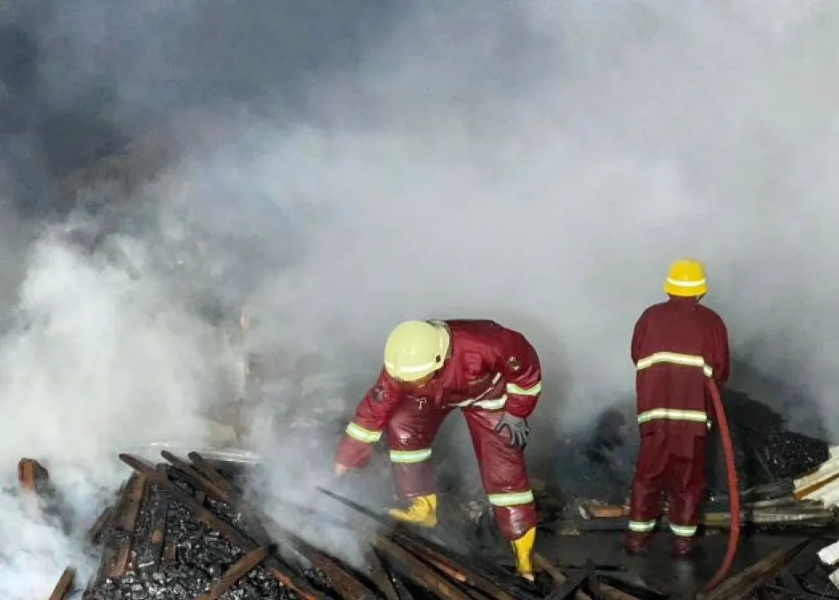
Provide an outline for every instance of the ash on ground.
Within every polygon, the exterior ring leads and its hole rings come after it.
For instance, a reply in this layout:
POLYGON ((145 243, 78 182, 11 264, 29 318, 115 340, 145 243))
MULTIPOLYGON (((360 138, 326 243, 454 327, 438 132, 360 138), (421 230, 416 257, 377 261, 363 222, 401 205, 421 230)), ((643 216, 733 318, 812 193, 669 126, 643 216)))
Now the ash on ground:
MULTIPOLYGON (((197 520, 190 510, 173 498, 165 497, 168 504, 165 529, 165 541, 177 540, 173 561, 167 563, 166 558, 157 570, 144 569, 144 547, 136 550, 135 568, 118 580, 107 578, 99 586, 89 587, 84 600, 193 600, 208 592, 232 565, 244 556, 244 552, 230 544, 215 531, 197 520)), ((298 600, 298 595, 281 587, 263 566, 257 566, 221 596, 221 600, 298 600)), ((227 504, 206 498, 203 505, 226 522, 244 532, 240 515, 227 504)), ((144 502, 139 514, 136 532, 138 539, 148 539, 153 502, 144 502)), ((193 497, 196 491, 177 476, 176 471, 171 470, 169 476, 175 484, 193 497)))

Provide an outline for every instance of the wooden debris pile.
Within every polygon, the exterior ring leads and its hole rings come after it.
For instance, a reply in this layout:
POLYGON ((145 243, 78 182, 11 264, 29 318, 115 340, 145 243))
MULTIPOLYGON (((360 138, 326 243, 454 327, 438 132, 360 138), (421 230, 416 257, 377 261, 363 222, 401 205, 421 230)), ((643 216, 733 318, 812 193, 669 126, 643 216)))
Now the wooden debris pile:
MULTIPOLYGON (((787 479, 744 491, 741 495, 741 522, 746 529, 811 528, 828 528, 839 525, 839 507, 834 504, 826 505, 823 501, 808 494, 806 490, 816 490, 817 486, 806 483, 812 475, 797 480, 787 479)), ((558 533, 588 531, 625 531, 628 524, 629 505, 611 505, 597 500, 581 499, 575 505, 577 513, 555 521, 550 528, 558 533)), ((718 496, 705 505, 701 518, 701 524, 705 530, 727 530, 731 523, 731 515, 728 509, 726 497, 718 496)), ((660 521, 662 527, 669 523, 664 515, 660 521)), ((665 502, 664 509, 665 516, 667 507, 665 502)))
MULTIPOLYGON (((827 460, 808 472, 803 474, 794 480, 793 484, 795 497, 801 501, 815 504, 828 509, 839 510, 839 446, 834 446, 829 449, 829 456, 827 460)), ((839 591, 839 540, 820 549, 817 554, 824 567, 832 571, 828 576, 829 582, 839 591)))
MULTIPOLYGON (((89 541, 101 551, 100 568, 81 594, 82 600, 377 600, 532 600, 549 597, 556 600, 593 598, 592 589, 602 598, 634 600, 630 595, 598 579, 593 567, 568 578, 546 559, 536 556, 540 572, 534 585, 482 557, 462 557, 408 529, 376 526, 354 531, 365 551, 365 566, 361 571, 345 564, 324 550, 317 548, 244 501, 236 483, 198 453, 190 453, 187 461, 163 450, 164 463, 151 465, 131 455, 120 455, 120 459, 135 471, 120 491, 116 504, 108 508, 89 532, 89 541)), ((68 600, 73 586, 73 571, 68 568, 49 600, 68 600)), ((380 516, 329 491, 320 491, 374 520, 384 523, 380 516)), ((344 523, 310 514, 314 518, 349 529, 344 523)))

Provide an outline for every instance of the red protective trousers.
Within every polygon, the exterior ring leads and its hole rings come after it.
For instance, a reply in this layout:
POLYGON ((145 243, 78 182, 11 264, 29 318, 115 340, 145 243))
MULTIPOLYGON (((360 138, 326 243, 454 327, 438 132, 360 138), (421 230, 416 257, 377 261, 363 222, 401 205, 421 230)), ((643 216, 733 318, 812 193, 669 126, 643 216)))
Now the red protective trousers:
POLYGON ((669 501, 669 519, 672 532, 680 537, 690 537, 695 534, 699 518, 699 511, 706 487, 706 463, 705 452, 707 441, 707 435, 698 435, 678 429, 674 431, 662 428, 642 434, 634 479, 632 485, 629 530, 636 533, 648 533, 653 530, 662 511, 661 506, 662 495, 667 494, 669 501))
MULTIPOLYGON (((477 407, 462 408, 468 426, 477 460, 484 489, 492 506, 501 534, 508 540, 518 539, 538 523, 523 452, 509 445, 509 438, 505 429, 501 434, 493 431, 504 414, 503 410, 492 411, 477 407)), ((449 406, 435 406, 423 400, 412 399, 401 403, 389 420, 387 427, 387 438, 396 490, 399 495, 406 498, 437 493, 437 483, 431 456, 431 447, 442 423, 455 407, 449 406)))

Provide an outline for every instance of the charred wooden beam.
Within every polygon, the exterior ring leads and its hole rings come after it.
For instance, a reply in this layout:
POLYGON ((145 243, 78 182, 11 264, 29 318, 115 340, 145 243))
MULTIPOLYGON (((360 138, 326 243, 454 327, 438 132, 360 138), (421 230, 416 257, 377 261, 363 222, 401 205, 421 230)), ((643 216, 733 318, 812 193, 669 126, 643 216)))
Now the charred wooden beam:
POLYGON ((96 580, 97 584, 101 584, 105 579, 122 577, 128 569, 133 536, 137 518, 145 487, 146 480, 141 474, 133 474, 123 488, 119 499, 106 528, 102 558, 96 580))
MULTIPOLYGON (((523 589, 521 585, 512 585, 489 576, 484 570, 474 566, 465 565, 461 559, 443 548, 404 529, 394 529, 388 534, 394 541, 413 553, 423 558, 430 558, 432 562, 446 565, 447 571, 456 571, 460 577, 465 577, 469 585, 493 598, 501 600, 522 600, 528 598, 535 598, 534 594, 523 589)), ((392 524, 388 519, 346 498, 328 490, 318 487, 318 491, 355 510, 379 523, 387 525, 392 524)))
POLYGON ((697 594, 697 600, 746 600, 759 588, 771 582, 781 570, 795 558, 803 548, 809 544, 809 540, 805 540, 789 548, 777 550, 744 570, 740 573, 723 581, 718 587, 705 594, 697 594))
POLYGON ((381 593, 387 600, 403 600, 386 570, 374 548, 371 545, 364 554, 365 562, 368 568, 370 577, 381 593))
MULTIPOLYGON (((565 598, 570 598, 572 593, 575 600, 592 600, 590 595, 579 589, 579 582, 570 582, 568 578, 555 566, 548 560, 538 553, 534 553, 534 565, 548 574, 554 582, 555 587, 554 594, 548 597, 554 600, 565 600, 565 598), (566 593, 564 587, 569 587, 566 593)), ((580 581, 584 580, 586 576, 585 573, 580 579, 580 581)))
POLYGON ((67 567, 64 571, 49 597, 49 600, 64 600, 70 591, 75 579, 75 570, 71 567, 67 567))
POLYGON ((196 452, 190 452, 187 456, 192 462, 196 469, 215 484, 223 488, 229 488, 228 482, 226 480, 203 456, 196 452))
POLYGON ((245 523, 261 537, 268 539, 279 537, 284 539, 311 564, 317 569, 325 573, 328 585, 345 600, 376 600, 376 594, 337 562, 295 534, 283 527, 263 512, 255 510, 232 490, 220 474, 197 453, 190 453, 189 457, 196 465, 201 464, 201 471, 209 479, 218 482, 230 499, 230 504, 238 511, 245 523), (273 531, 271 536, 263 524, 268 524, 273 531))
MULTIPOLYGON (((191 511, 199 521, 218 532, 222 537, 235 546, 246 552, 253 551, 260 546, 246 535, 202 506, 192 497, 144 462, 130 455, 120 454, 120 460, 165 490, 176 500, 191 511)), ((272 556, 265 560, 269 574, 281 585, 293 591, 305 600, 326 600, 324 595, 314 589, 304 580, 286 571, 282 564, 272 556)))
MULTIPOLYGON (((169 495, 158 485, 153 483, 147 486, 144 504, 147 508, 149 516, 149 525, 146 539, 138 542, 135 551, 137 569, 141 572, 157 571, 160 566, 165 545, 166 521, 168 511, 169 495)), ((156 469, 160 474, 166 475, 166 465, 160 464, 156 469)))
POLYGON ((248 553, 228 569, 223 575, 221 579, 208 593, 201 596, 196 600, 219 600, 223 594, 237 583, 246 575, 262 562, 268 556, 269 552, 267 547, 261 546, 248 553))
POLYGON ((439 576, 431 567, 391 540, 383 536, 374 536, 374 546, 387 556, 394 568, 416 584, 437 595, 444 600, 473 600, 454 584, 439 576))
POLYGON ((109 525, 114 511, 112 506, 107 506, 91 527, 86 534, 86 538, 88 542, 94 545, 98 544, 100 541, 103 533, 109 525))
POLYGON ((113 522, 114 534, 117 539, 117 547, 115 555, 108 569, 108 578, 120 578, 127 572, 130 566, 131 552, 134 540, 135 530, 140 509, 145 492, 147 480, 142 476, 138 476, 129 484, 126 501, 120 514, 113 522))
POLYGON ((242 498, 233 490, 221 474, 207 461, 199 453, 191 452, 188 456, 193 462, 196 468, 205 478, 224 491, 229 499, 228 503, 239 512, 240 517, 244 523, 246 531, 250 534, 260 543, 266 545, 271 545, 271 537, 265 529, 261 521, 242 498))
POLYGON ((28 458, 22 458, 18 464, 18 476, 22 488, 36 495, 40 493, 42 486, 49 480, 49 473, 38 461, 28 458))
POLYGON ((418 537, 406 535, 405 531, 396 530, 390 534, 395 541, 448 576, 471 586, 497 600, 516 600, 520 592, 509 590, 502 582, 496 581, 458 560, 449 553, 426 540, 418 537))
POLYGON ((263 513, 258 513, 262 520, 269 525, 274 537, 285 540, 311 564, 326 575, 327 584, 344 600, 377 600, 377 594, 335 560, 325 554, 295 534, 291 532, 263 513))
POLYGON ((39 516, 41 512, 39 504, 39 500, 48 481, 49 477, 49 473, 38 461, 28 458, 22 458, 18 464, 18 475, 20 486, 24 493, 25 509, 28 514, 33 517, 39 516))
MULTIPOLYGON (((832 509, 801 504, 785 506, 770 506, 752 509, 747 506, 741 513, 742 524, 786 526, 814 526, 821 527, 839 522, 839 515, 832 509)), ((556 533, 583 531, 623 531, 628 525, 628 518, 595 518, 589 519, 560 520, 540 528, 556 533)), ((700 524, 707 528, 725 530, 731 526, 731 514, 725 510, 717 512, 707 512, 700 517, 700 524)), ((660 527, 665 527, 670 523, 664 515, 658 522, 660 527)))
POLYGON ((232 544, 248 550, 257 548, 255 543, 228 523, 214 514, 208 509, 202 506, 192 497, 172 482, 168 478, 140 460, 130 455, 120 454, 120 459, 139 473, 163 488, 194 514, 199 521, 216 531, 232 544))
POLYGON ((160 455, 166 460, 177 470, 179 475, 185 479, 189 485, 197 490, 214 498, 219 501, 226 503, 231 503, 230 496, 224 487, 222 487, 211 481, 200 473, 191 465, 187 463, 168 451, 163 450, 160 455))

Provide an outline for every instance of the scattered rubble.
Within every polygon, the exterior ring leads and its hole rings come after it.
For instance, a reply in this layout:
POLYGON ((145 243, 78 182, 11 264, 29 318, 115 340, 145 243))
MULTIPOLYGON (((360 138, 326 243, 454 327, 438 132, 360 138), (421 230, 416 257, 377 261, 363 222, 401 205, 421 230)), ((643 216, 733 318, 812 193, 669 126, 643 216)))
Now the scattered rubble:
MULTIPOLYGON (((377 515, 324 489, 326 494, 370 517, 371 528, 356 533, 367 546, 368 569, 363 574, 297 536, 245 502, 237 485, 218 471, 212 463, 197 453, 190 453, 188 462, 165 450, 160 453, 167 462, 152 465, 125 453, 119 458, 135 471, 120 491, 116 504, 106 510, 87 537, 101 548, 100 568, 81 596, 85 600, 284 600, 288 599, 397 600, 435 598, 446 600, 533 600, 544 597, 549 578, 534 586, 497 567, 468 560, 406 529, 390 529, 381 534, 371 520, 382 521, 377 515), (299 561, 290 560, 282 549, 291 549, 299 561)), ((72 571, 66 571, 53 597, 64 598, 72 584, 72 571)))
MULTIPOLYGON (((294 599, 317 600, 496 600, 577 599, 636 600, 693 597, 720 560, 730 522, 726 496, 714 489, 702 515, 704 557, 698 561, 688 595, 658 575, 672 563, 665 554, 628 558, 617 550, 626 527, 627 503, 560 495, 559 490, 537 479, 532 482, 541 520, 536 562, 539 571, 534 585, 515 577, 507 547, 495 536, 486 534, 488 509, 473 495, 452 489, 458 508, 455 518, 459 540, 471 535, 469 544, 395 525, 375 512, 329 490, 319 490, 359 515, 360 525, 320 514, 309 507, 286 506, 302 519, 345 529, 362 547, 364 566, 350 565, 242 500, 245 481, 232 473, 258 469, 261 458, 251 453, 218 451, 178 456, 172 448, 162 443, 155 446, 165 462, 153 464, 133 453, 119 456, 133 472, 86 536, 100 558, 99 569, 88 582, 80 582, 69 565, 48 600, 276 600, 294 599)), ((752 469, 751 486, 742 491, 743 546, 732 574, 703 600, 778 600, 790 598, 839 600, 839 536, 832 534, 839 522, 839 449, 809 438, 798 438, 803 458, 791 449, 762 463, 755 459, 754 439, 744 439, 740 459, 752 469)), ((28 457, 19 461, 18 474, 28 510, 61 515, 46 468, 28 457)), ((750 433, 741 424, 739 433, 790 440, 796 435, 766 426, 750 433)))

